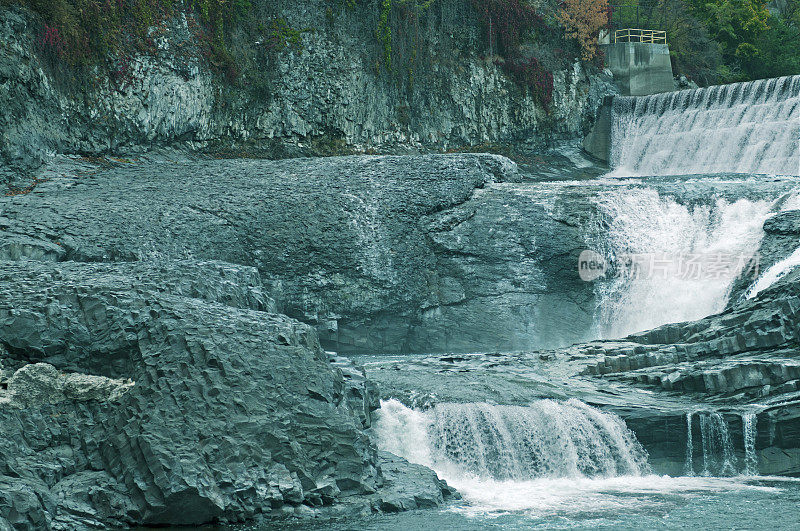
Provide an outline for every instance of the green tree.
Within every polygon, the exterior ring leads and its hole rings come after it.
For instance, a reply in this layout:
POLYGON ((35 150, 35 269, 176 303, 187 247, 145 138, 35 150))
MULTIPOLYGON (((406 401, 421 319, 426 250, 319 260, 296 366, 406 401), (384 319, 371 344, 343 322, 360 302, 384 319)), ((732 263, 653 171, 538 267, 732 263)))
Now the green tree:
POLYGON ((755 79, 791 75, 800 73, 800 27, 774 14, 769 20, 769 29, 762 34, 755 43, 756 52, 752 58, 742 61, 743 72, 751 79, 755 79))
POLYGON ((690 0, 693 12, 706 26, 712 38, 720 44, 723 60, 728 64, 739 68, 752 61, 758 54, 758 43, 762 36, 769 28, 768 21, 771 15, 767 9, 765 0, 690 0))

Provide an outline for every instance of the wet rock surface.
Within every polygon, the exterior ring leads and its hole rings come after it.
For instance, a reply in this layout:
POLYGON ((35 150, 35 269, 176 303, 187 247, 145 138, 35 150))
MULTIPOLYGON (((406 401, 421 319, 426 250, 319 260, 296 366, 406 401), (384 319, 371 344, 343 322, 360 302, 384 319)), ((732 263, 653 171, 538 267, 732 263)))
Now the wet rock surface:
MULTIPOLYGON (((564 346, 591 338, 596 290, 576 275, 578 256, 589 245, 587 233, 597 223, 596 198, 609 184, 595 180, 537 182, 503 156, 462 154, 432 156, 345 157, 283 161, 158 159, 100 164, 71 159, 53 167, 30 193, 0 199, 0 256, 43 260, 118 261, 196 258, 218 260, 255 267, 265 280, 263 290, 281 312, 314 326, 324 347, 342 353, 472 352, 564 346)), ((698 185, 664 179, 650 184, 661 194, 689 204, 707 202, 709 197, 771 199, 793 185, 787 181, 755 185, 722 179, 698 185)))
POLYGON ((377 496, 374 502, 382 512, 388 513, 419 509, 433 508, 442 506, 446 501, 460 499, 460 495, 444 481, 439 479, 433 471, 424 466, 410 463, 388 452, 380 452, 381 469, 386 482, 391 489, 384 493, 377 496), (424 485, 425 489, 421 489, 420 485, 424 485))

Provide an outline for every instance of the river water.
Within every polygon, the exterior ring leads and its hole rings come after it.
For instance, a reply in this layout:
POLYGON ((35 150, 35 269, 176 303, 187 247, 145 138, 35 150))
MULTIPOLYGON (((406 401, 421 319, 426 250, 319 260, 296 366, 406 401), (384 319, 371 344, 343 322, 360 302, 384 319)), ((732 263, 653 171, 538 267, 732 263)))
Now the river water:
POLYGON ((676 478, 647 476, 633 480, 624 477, 606 480, 531 483, 524 489, 509 489, 504 485, 498 485, 499 496, 490 500, 486 495, 466 495, 467 500, 438 511, 415 511, 394 515, 370 517, 338 524, 329 524, 317 528, 351 530, 399 531, 460 529, 465 530, 494 529, 666 529, 725 530, 796 529, 800 526, 797 509, 800 504, 800 482, 785 478, 676 478))

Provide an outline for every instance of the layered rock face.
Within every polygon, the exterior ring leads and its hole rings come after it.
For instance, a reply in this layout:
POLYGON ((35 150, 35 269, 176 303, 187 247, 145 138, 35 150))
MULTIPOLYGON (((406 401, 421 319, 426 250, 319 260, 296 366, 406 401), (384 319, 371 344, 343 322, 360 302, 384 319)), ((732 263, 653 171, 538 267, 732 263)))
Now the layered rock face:
POLYGON ((268 291, 280 311, 316 327, 325 347, 342 352, 407 352, 505 350, 582 340, 591 323, 592 287, 572 274, 582 245, 582 220, 592 214, 583 194, 557 194, 517 187, 513 182, 519 179, 515 165, 503 157, 482 154, 408 157, 350 157, 272 162, 249 160, 224 161, 142 162, 105 168, 79 163, 68 172, 62 167, 29 194, 0 199, 3 256, 59 260, 104 261, 197 257, 254 266, 265 276, 268 291))
MULTIPOLYGON (((797 349, 797 323, 800 317, 800 273, 794 271, 752 299, 738 303, 724 312, 695 322, 666 325, 651 331, 629 337, 627 344, 595 343, 581 351, 589 357, 600 356, 600 361, 589 365, 583 372, 615 381, 656 390, 664 396, 688 398, 693 402, 690 411, 678 411, 674 408, 638 408, 633 404, 618 409, 656 460, 660 460, 671 472, 686 460, 687 442, 691 432, 687 430, 686 412, 721 411, 734 433, 742 434, 745 411, 753 411, 754 449, 757 453, 758 469, 762 474, 800 475, 800 361, 797 349)), ((730 439, 737 451, 744 452, 744 437, 739 435, 730 439)), ((700 425, 689 418, 694 440, 701 441, 700 425)))
POLYGON ((453 493, 430 472, 421 471, 402 460, 378 455, 363 432, 377 403, 373 388, 352 367, 339 363, 348 373, 346 379, 321 349, 313 329, 281 315, 260 311, 268 305, 253 269, 221 263, 180 262, 116 264, 47 263, 27 260, 0 263, 0 344, 4 345, 0 389, 0 522, 24 529, 205 523, 318 514, 334 505, 334 512, 409 509, 417 504, 437 505, 453 493), (404 474, 415 474, 418 481, 400 480, 404 474))
MULTIPOLYGON (((226 149, 235 146, 254 146, 273 158, 303 153, 330 154, 336 152, 458 146, 528 138, 579 137, 592 121, 603 96, 613 90, 608 80, 588 73, 578 64, 556 72, 552 107, 545 109, 529 91, 510 80, 492 60, 479 58, 485 46, 479 18, 468 1, 446 0, 433 3, 415 27, 404 30, 416 40, 402 44, 414 53, 410 63, 397 62, 391 72, 381 65, 383 50, 374 34, 381 8, 378 1, 360 3, 356 9, 317 0, 302 3, 254 1, 251 16, 269 26, 270 21, 281 20, 300 34, 301 46, 268 47, 269 34, 239 36, 236 56, 247 63, 240 80, 232 84, 213 74, 197 46, 196 22, 182 15, 152 34, 155 48, 152 54, 117 57, 113 68, 127 73, 121 81, 100 71, 55 77, 40 49, 37 23, 24 11, 0 7, 0 102, 5 110, 0 119, 0 167, 30 169, 54 153, 102 154, 144 150, 169 145, 226 149)), ((401 47, 402 34, 395 33, 395 47, 401 47)))

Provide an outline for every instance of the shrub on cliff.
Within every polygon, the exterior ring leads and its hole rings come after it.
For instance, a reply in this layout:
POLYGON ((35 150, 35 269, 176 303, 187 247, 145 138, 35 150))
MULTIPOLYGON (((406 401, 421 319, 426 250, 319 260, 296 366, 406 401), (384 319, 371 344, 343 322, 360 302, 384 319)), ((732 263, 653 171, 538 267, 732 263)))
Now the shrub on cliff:
POLYGON ((533 6, 521 0, 473 0, 473 5, 477 12, 484 27, 490 55, 496 55, 500 57, 497 61, 511 78, 521 85, 529 88, 537 100, 547 108, 552 100, 553 84, 553 74, 543 66, 537 58, 528 56, 522 53, 521 47, 523 43, 534 31, 542 29, 546 26, 543 18, 533 6))
POLYGON ((74 66, 96 64, 108 59, 109 54, 136 51, 146 51, 154 46, 150 29, 183 10, 194 12, 202 25, 200 39, 205 54, 211 61, 212 65, 223 65, 232 61, 224 46, 227 30, 250 9, 250 0, 4 0, 0 0, 0 4, 11 5, 23 5, 41 17, 43 26, 39 40, 44 52, 54 60, 74 66))
POLYGON ((558 17, 560 22, 565 28, 567 36, 576 39, 581 48, 581 58, 585 61, 593 60, 598 54, 598 34, 600 29, 606 27, 609 21, 609 7, 608 0, 564 0, 558 17))

